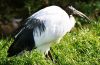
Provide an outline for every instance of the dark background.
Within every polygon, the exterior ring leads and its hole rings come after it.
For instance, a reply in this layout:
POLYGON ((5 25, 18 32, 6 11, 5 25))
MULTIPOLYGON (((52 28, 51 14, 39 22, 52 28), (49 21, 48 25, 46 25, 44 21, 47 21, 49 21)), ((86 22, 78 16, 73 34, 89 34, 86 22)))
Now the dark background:
POLYGON ((6 36, 15 32, 16 32, 16 31, 24 22, 24 20, 35 12, 41 9, 42 8, 46 7, 47 6, 53 5, 57 5, 61 7, 65 10, 67 9, 65 8, 69 5, 71 5, 80 11, 85 13, 86 15, 95 20, 98 21, 98 19, 100 15, 100 0, 0 0, 0 36, 6 36), (21 19, 21 21, 15 21, 15 19, 21 19))

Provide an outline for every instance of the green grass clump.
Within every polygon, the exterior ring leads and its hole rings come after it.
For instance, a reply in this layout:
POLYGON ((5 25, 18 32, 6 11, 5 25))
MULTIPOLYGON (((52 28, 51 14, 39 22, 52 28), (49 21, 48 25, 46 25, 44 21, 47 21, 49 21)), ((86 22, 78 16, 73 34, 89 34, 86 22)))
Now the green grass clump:
POLYGON ((9 58, 5 57, 7 56, 7 50, 10 45, 11 44, 13 40, 3 39, 0 40, 0 65, 100 65, 100 23, 94 21, 94 23, 91 23, 87 26, 83 26, 80 28, 74 28, 71 32, 66 34, 59 44, 54 43, 51 48, 51 52, 53 56, 53 58, 56 62, 55 64, 50 60, 48 59, 37 50, 31 51, 33 52, 28 52, 28 51, 23 54, 16 57, 16 56, 9 58), (6 46, 5 44, 6 42, 6 46))

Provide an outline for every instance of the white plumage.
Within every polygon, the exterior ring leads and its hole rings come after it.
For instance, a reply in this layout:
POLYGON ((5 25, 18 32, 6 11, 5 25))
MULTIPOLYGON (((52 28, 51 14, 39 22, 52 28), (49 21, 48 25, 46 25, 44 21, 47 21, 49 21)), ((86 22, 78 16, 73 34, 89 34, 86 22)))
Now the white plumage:
POLYGON ((46 30, 40 35, 36 35, 39 34, 40 31, 39 30, 36 34, 35 32, 34 38, 37 49, 41 50, 44 54, 46 50, 46 53, 50 47, 50 43, 53 41, 59 40, 58 39, 63 37, 66 33, 67 32, 69 32, 72 28, 73 26, 74 28, 75 21, 71 20, 70 19, 74 18, 71 16, 70 18, 68 15, 64 10, 57 6, 49 6, 51 7, 47 7, 39 11, 31 16, 32 19, 33 17, 40 20, 41 22, 42 20, 46 28, 46 30))
POLYGON ((42 52, 42 53, 47 54, 48 54, 48 52, 50 49, 51 44, 50 43, 54 41, 58 41, 56 40, 60 41, 63 36, 73 28, 76 22, 73 16, 73 14, 78 14, 80 16, 88 18, 89 17, 87 17, 82 13, 78 11, 74 8, 70 6, 68 9, 69 12, 66 13, 63 9, 57 6, 51 6, 47 7, 35 13, 27 19, 27 21, 19 33, 15 36, 15 40, 10 47, 8 51, 8 55, 9 57, 15 55, 19 54, 21 51, 25 50, 29 50, 29 51, 33 49, 34 48, 36 48, 42 52))

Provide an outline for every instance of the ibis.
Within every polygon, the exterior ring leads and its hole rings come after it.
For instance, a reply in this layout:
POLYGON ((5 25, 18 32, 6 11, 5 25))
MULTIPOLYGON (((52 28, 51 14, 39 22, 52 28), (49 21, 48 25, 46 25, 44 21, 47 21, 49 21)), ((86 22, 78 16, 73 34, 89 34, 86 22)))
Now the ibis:
POLYGON ((31 51, 33 49, 37 49, 46 56, 50 57, 52 61, 52 57, 50 51, 50 46, 53 44, 50 44, 54 41, 57 41, 59 43, 60 41, 67 32, 71 32, 69 31, 74 27, 76 22, 74 17, 72 16, 74 15, 78 15, 82 17, 86 17, 84 18, 89 19, 86 15, 81 12, 77 10, 73 7, 72 6, 68 6, 66 11, 64 11, 61 7, 55 5, 49 6, 42 9, 38 11, 29 17, 27 18, 26 22, 22 28, 15 36, 14 41, 9 48, 7 52, 9 54, 6 56, 10 57, 16 55, 17 55, 23 51, 24 50, 31 51))

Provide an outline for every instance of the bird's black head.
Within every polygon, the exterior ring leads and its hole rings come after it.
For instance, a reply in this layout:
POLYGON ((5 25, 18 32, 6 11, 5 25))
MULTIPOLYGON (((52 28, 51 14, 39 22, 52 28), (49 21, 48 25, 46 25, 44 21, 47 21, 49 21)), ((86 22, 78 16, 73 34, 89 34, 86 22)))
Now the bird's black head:
POLYGON ((90 20, 86 15, 81 12, 77 10, 73 7, 72 6, 68 6, 66 10, 69 15, 78 15, 78 16, 86 18, 88 20, 90 20))

